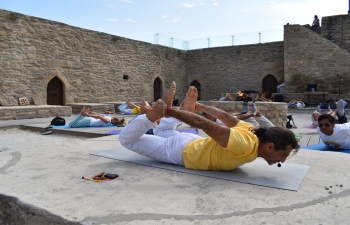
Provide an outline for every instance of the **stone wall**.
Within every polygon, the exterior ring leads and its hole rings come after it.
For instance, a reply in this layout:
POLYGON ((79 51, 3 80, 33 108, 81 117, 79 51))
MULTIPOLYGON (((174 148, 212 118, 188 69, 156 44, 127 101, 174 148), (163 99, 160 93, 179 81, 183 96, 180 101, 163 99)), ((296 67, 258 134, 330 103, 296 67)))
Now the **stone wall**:
POLYGON ((323 17, 322 19, 321 36, 331 41, 350 52, 350 15, 336 15, 338 16, 333 16, 323 17))
MULTIPOLYGON (((346 50, 340 47, 334 43, 324 38, 307 28, 297 25, 284 25, 284 76, 286 93, 303 93, 306 89, 308 83, 314 83, 318 84, 318 91, 333 93, 337 93, 338 90, 339 80, 336 74, 338 74, 350 81, 350 53, 346 50)), ((349 82, 342 82, 342 90, 350 90, 349 82)))
POLYGON ((43 118, 59 116, 61 117, 70 116, 72 115, 72 107, 68 106, 53 106, 43 105, 35 106, 31 106, 27 105, 29 106, 18 106, 4 107, 0 107, 0 120, 15 120, 26 119, 43 118))
POLYGON ((195 80, 199 81, 203 90, 201 94, 201 100, 218 99, 222 93, 229 92, 231 88, 233 93, 241 90, 255 90, 261 92, 262 88, 262 79, 266 76, 270 74, 277 78, 277 83, 280 84, 284 82, 283 54, 284 50, 284 46, 283 42, 273 42, 271 43, 237 46, 192 50, 187 52, 187 74, 189 83, 195 80))
POLYGON ((63 84, 64 92, 64 104, 79 102, 100 102, 123 101, 127 99, 138 102, 142 96, 148 100, 153 100, 153 82, 158 77, 162 82, 162 89, 167 88, 173 80, 176 80, 178 87, 177 97, 184 98, 188 86, 185 65, 186 56, 184 51, 143 42, 128 39, 104 33, 79 28, 56 22, 2 10, 0 12, 0 92, 10 94, 16 99, 20 97, 27 97, 32 104, 46 104, 47 94, 47 84, 53 77, 58 77, 63 84), (128 76, 128 80, 122 77, 128 76))

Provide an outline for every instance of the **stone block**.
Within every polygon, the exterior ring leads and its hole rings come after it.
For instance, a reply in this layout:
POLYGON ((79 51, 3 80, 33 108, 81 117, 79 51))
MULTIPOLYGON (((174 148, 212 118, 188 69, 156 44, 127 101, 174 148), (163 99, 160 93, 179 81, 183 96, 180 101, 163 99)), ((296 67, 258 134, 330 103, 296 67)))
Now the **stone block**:
POLYGON ((19 98, 19 105, 23 106, 28 105, 30 104, 27 98, 26 97, 23 97, 19 98))
POLYGON ((3 106, 18 106, 18 102, 12 95, 6 94, 2 94, 4 95, 0 96, 0 105, 3 106))

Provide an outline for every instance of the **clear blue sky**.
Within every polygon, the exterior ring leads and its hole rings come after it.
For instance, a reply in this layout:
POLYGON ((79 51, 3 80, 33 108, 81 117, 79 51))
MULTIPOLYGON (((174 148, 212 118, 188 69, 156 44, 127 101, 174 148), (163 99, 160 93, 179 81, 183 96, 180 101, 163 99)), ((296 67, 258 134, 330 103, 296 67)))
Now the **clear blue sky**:
POLYGON ((155 33, 159 32, 185 40, 250 32, 258 32, 266 30, 281 29, 286 23, 303 25, 312 23, 314 14, 320 17, 333 15, 346 14, 349 9, 348 0, 231 0, 133 0, 0 0, 0 8, 28 15, 64 23, 70 25, 142 41, 153 43, 155 33))

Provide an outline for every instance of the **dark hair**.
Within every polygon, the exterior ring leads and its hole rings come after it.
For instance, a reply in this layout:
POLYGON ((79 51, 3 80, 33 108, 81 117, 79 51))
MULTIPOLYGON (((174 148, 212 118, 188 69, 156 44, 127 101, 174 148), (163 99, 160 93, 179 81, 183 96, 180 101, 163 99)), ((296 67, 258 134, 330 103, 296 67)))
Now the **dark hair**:
POLYGON ((291 131, 285 128, 281 127, 272 127, 268 129, 264 128, 260 128, 253 130, 255 131, 255 135, 259 138, 260 142, 264 143, 268 143, 270 142, 274 143, 274 150, 277 151, 282 149, 285 150, 288 145, 291 145, 294 150, 294 154, 297 153, 300 147, 294 133, 291 131))
POLYGON ((116 117, 111 117, 111 124, 112 124, 119 127, 124 126, 126 125, 125 120, 124 118, 120 119, 116 117), (113 121, 113 119, 116 119, 116 121, 113 121))
POLYGON ((328 114, 323 114, 318 117, 318 122, 320 122, 322 120, 326 119, 331 123, 335 123, 335 119, 332 115, 328 114))

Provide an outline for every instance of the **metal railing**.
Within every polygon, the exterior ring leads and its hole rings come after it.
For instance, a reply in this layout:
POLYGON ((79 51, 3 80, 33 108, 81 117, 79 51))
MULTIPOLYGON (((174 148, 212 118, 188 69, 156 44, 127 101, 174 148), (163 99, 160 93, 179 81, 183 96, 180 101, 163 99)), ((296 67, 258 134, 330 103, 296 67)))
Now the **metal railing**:
POLYGON ((211 37, 194 39, 186 40, 162 33, 159 32, 154 35, 153 39, 153 43, 156 44, 178 49, 184 50, 188 50, 208 48, 229 46, 233 46, 266 43, 270 42, 283 41, 283 29, 275 29, 273 30, 268 30, 257 32, 253 32, 241 33, 229 35, 215 36, 211 37))

